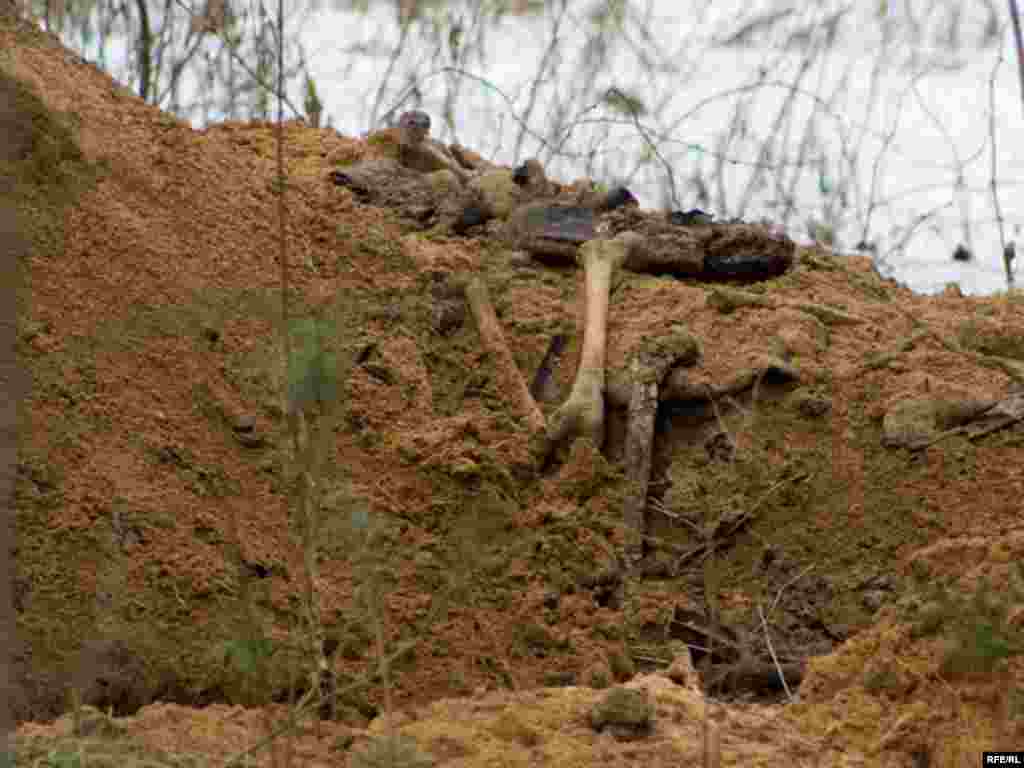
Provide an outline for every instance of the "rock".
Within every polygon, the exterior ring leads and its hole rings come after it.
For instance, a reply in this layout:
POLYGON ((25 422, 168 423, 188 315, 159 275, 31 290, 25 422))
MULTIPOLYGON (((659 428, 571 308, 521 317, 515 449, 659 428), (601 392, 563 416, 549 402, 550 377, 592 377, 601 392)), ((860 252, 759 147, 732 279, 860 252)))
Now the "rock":
POLYGON ((255 429, 255 419, 252 415, 246 414, 238 417, 235 422, 233 429, 236 433, 252 433, 255 429))
POLYGON ((627 651, 620 649, 612 649, 608 654, 608 664, 613 676, 617 682, 625 682, 633 678, 636 673, 636 668, 632 658, 627 651))
POLYGON ((700 678, 692 662, 692 656, 687 645, 680 641, 673 641, 670 647, 674 654, 672 660, 664 675, 678 685, 695 690, 700 690, 701 686, 700 678))
POLYGON ((243 414, 236 419, 232 429, 235 439, 244 446, 250 448, 261 448, 265 443, 265 438, 256 431, 256 419, 251 414, 243 414))
POLYGON ((793 393, 790 400, 802 416, 813 419, 821 417, 827 414, 831 409, 831 401, 827 398, 815 394, 805 389, 801 389, 793 393))
POLYGON ((632 689, 618 686, 611 689, 592 709, 590 717, 592 727, 599 732, 607 728, 617 737, 626 739, 646 735, 652 728, 655 709, 646 691, 641 689, 632 689))
POLYGON ((595 661, 581 673, 580 680, 583 685, 596 689, 602 690, 607 688, 612 684, 613 678, 612 673, 607 663, 603 661, 595 661))
POLYGON ((881 590, 870 590, 863 593, 861 597, 861 602, 864 607, 872 613, 877 612, 889 597, 889 593, 881 590))

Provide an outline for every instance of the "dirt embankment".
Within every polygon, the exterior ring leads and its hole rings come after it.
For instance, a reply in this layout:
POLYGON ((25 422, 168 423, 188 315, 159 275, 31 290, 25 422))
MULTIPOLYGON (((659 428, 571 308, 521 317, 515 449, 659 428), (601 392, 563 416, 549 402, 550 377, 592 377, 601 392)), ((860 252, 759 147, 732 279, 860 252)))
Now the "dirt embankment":
MULTIPOLYGON (((325 471, 319 593, 339 683, 355 681, 375 664, 377 619, 388 650, 415 643, 390 666, 395 725, 439 762, 583 765, 612 760, 678 765, 698 756, 705 695, 660 676, 634 678, 649 693, 655 725, 626 742, 593 727, 600 686, 664 668, 688 642, 698 658, 714 633, 710 691, 732 702, 714 710, 723 764, 964 764, 985 746, 1020 741, 1020 593, 1013 566, 1021 556, 1024 438, 1019 422, 971 432, 986 403, 1007 402, 1024 361, 1024 301, 1017 295, 988 298, 922 297, 878 279, 867 261, 804 248, 785 276, 742 288, 621 271, 610 291, 607 362, 612 385, 641 343, 685 330, 701 348, 657 414, 648 524, 654 543, 641 574, 624 578, 614 554, 623 544, 622 508, 629 491, 618 466, 625 412, 611 408, 607 456, 579 442, 545 473, 531 463, 530 433, 516 416, 473 326, 444 288, 454 276, 483 276, 517 365, 529 381, 559 333, 567 339, 542 408, 549 417, 571 386, 579 343, 580 277, 576 269, 541 266, 509 250, 484 229, 460 238, 424 234, 424 223, 366 203, 328 181, 332 171, 386 150, 389 142, 348 138, 293 122, 286 126, 292 335, 298 363, 288 374, 294 398, 327 394, 338 403, 325 471), (795 705, 764 674, 770 640, 781 665, 803 679, 795 705)), ((199 132, 143 103, 41 33, 0 20, 0 88, 14 99, 19 154, 4 163, 31 256, 24 261, 17 351, 33 382, 23 415, 16 493, 17 716, 42 722, 64 711, 72 681, 87 703, 116 709, 102 748, 131 755, 193 752, 222 756, 281 721, 291 687, 303 670, 302 555, 288 505, 295 481, 281 400, 280 297, 272 127, 234 123, 199 132)), ((383 726, 384 679, 347 690, 335 722, 304 729, 290 744, 310 764, 332 764, 369 747, 383 726)), ((82 748, 63 722, 22 725, 19 742, 29 755, 82 748)))

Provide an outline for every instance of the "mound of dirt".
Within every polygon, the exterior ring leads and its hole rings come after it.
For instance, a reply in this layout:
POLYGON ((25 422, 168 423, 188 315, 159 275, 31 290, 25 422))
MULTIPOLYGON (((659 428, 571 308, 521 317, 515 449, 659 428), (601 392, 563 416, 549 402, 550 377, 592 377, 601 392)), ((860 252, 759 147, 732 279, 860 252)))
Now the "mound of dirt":
POLYGON ((515 366, 526 380, 545 365, 545 419, 569 393, 581 349, 582 278, 577 269, 536 264, 483 227, 453 238, 331 182, 332 172, 392 151, 380 136, 357 140, 295 121, 285 124, 285 271, 279 237, 274 125, 230 123, 199 131, 141 101, 35 28, 0 18, 0 95, 13 106, 2 122, 19 151, 3 158, 4 200, 14 200, 27 255, 16 350, 33 383, 24 410, 16 483, 15 606, 18 614, 20 719, 44 721, 62 714, 72 685, 85 707, 53 723, 23 722, 17 744, 28 759, 85 748, 176 763, 182 752, 223 757, 266 736, 308 684, 307 583, 288 415, 302 406, 311 432, 327 436, 319 481, 318 602, 339 693, 335 721, 306 725, 283 742, 304 765, 366 764, 368 749, 420 750, 450 764, 644 762, 677 766, 698 760, 708 695, 658 675, 690 648, 713 697, 710 729, 723 765, 962 765, 983 746, 1019 741, 1021 670, 1019 559, 1024 443, 1013 387, 1024 379, 1024 302, 1018 292, 993 298, 923 297, 877 277, 868 259, 803 248, 786 274, 739 288, 622 270, 611 286, 607 333, 608 436, 603 452, 580 440, 544 471, 533 461, 532 435, 460 298, 459 285, 472 275, 485 281, 515 366), (631 360, 653 340, 685 337, 694 352, 661 383, 646 516, 649 547, 638 571, 622 569, 623 508, 632 491, 622 472, 631 360), (591 713, 613 682, 647 688, 651 727, 595 730, 591 713), (886 441, 886 424, 922 399, 969 418, 916 420, 911 442, 886 441), (282 334, 282 281, 286 278, 288 323, 282 334), (291 368, 281 362, 284 335, 291 341, 291 368), (405 740, 381 746, 391 727, 405 740), (772 676, 776 659, 793 684, 772 676))

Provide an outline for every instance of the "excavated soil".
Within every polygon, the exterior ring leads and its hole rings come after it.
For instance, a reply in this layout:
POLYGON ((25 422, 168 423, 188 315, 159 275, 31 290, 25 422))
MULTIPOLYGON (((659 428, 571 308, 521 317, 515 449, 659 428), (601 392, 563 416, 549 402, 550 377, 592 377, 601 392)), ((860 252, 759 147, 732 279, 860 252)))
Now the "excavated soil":
MULTIPOLYGON (((253 764, 360 765, 393 728, 443 765, 686 765, 700 759, 707 697, 660 674, 683 640, 701 657, 714 605, 721 625, 710 671, 711 731, 723 765, 976 765, 981 750, 1024 744, 1021 650, 1024 590, 1015 567, 1024 552, 1024 431, 1019 422, 981 436, 956 431, 917 451, 882 441, 887 420, 905 402, 1006 398, 1024 368, 1024 301, 1019 294, 980 298, 918 296, 875 275, 868 260, 801 247, 793 270, 778 279, 737 288, 624 272, 615 278, 609 318, 609 373, 623 372, 642 341, 686 329, 703 353, 685 373, 693 388, 732 388, 729 396, 663 403, 658 416, 650 525, 655 542, 642 574, 623 583, 614 554, 624 542, 620 513, 628 492, 614 447, 604 457, 582 442, 545 474, 531 461, 531 435, 518 418, 468 315, 438 327, 439 284, 474 273, 485 278, 517 365, 529 381, 556 333, 571 339, 555 375, 560 400, 569 393, 580 336, 580 274, 531 263, 487 236, 446 239, 330 183, 328 174, 388 146, 290 122, 284 126, 292 399, 334 403, 310 423, 327 433, 317 585, 333 668, 343 692, 334 721, 309 721, 253 758, 253 764), (589 726, 603 684, 632 679, 653 701, 654 726, 630 739, 589 726), (743 666, 770 663, 768 642, 793 679, 790 692, 737 684, 743 666), (378 627, 392 663, 360 685, 378 657, 378 627), (761 376, 767 359, 792 368, 797 378, 761 376), (701 531, 718 528, 713 558, 703 558, 701 531)), ((22 264, 18 352, 33 381, 23 412, 17 480, 14 683, 19 755, 29 764, 85 752, 95 764, 215 765, 287 721, 288 701, 302 695, 309 659, 303 644, 303 559, 292 501, 297 480, 288 442, 281 335, 281 289, 274 125, 231 123, 199 131, 144 103, 41 32, 0 18, 0 95, 12 106, 11 139, 20 149, 2 175, 32 253, 22 264), (70 689, 86 707, 67 716, 70 689)), ((626 419, 611 418, 614 446, 626 419)))

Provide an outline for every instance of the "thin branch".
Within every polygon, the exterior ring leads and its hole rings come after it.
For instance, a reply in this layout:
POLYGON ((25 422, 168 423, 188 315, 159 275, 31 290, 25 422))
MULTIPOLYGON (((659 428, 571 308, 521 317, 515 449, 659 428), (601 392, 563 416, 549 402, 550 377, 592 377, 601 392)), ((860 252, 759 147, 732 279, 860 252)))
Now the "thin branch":
MULTIPOLYGON (((995 112, 995 84, 998 72, 1004 60, 1001 45, 997 61, 993 67, 989 81, 989 118, 988 122, 990 150, 990 184, 992 199, 1000 241, 1001 253, 1005 254, 1007 250, 1007 245, 1002 207, 999 199, 997 177, 998 169, 995 112)), ((1008 289, 1013 287, 1014 279, 1011 260, 1004 259, 1008 289)))
MULTIPOLYGON (((261 87, 270 93, 274 93, 277 89, 274 84, 269 83, 257 74, 237 51, 237 47, 231 40, 225 29, 219 29, 216 33, 234 62, 254 81, 261 87)), ((296 116, 301 116, 305 113, 292 103, 285 93, 278 94, 291 112, 296 116)), ((183 0, 172 0, 191 15, 192 11, 183 0)))
POLYGON ((939 212, 953 205, 952 200, 936 206, 915 217, 910 226, 900 240, 894 245, 889 248, 878 260, 882 265, 888 265, 890 255, 895 253, 904 249, 911 238, 919 227, 933 217, 939 212))
MULTIPOLYGON (((412 18, 408 17, 400 26, 400 39, 390 54, 388 65, 378 87, 375 100, 370 113, 370 128, 375 127, 378 120, 378 113, 386 88, 401 55, 405 48, 405 44, 412 27, 412 18)), ((385 116, 390 117, 404 103, 405 98, 385 112, 385 116)))
POLYGON ((768 611, 769 616, 774 611, 781 599, 783 592, 790 586, 794 584, 800 579, 814 568, 814 564, 812 563, 783 585, 779 590, 768 611))
POLYGON ((764 635, 766 644, 788 699, 791 703, 793 700, 793 695, 789 688, 770 639, 764 612, 759 604, 758 611, 764 635))
POLYGON ((523 118, 514 144, 513 159, 518 161, 527 129, 528 122, 533 113, 543 77, 550 67, 551 63, 558 51, 558 45, 561 41, 560 34, 561 25, 566 14, 568 3, 563 1, 561 5, 561 11, 555 19, 549 43, 542 57, 528 92, 529 94, 527 103, 523 113, 523 118))
MULTIPOLYGON (((640 135, 649 149, 664 167, 665 173, 665 180, 668 185, 673 208, 682 208, 675 181, 673 169, 669 161, 665 158, 651 138, 650 135, 640 123, 637 111, 632 111, 631 115, 635 129, 640 135)), ((618 92, 618 89, 609 89, 609 93, 618 92)), ((625 104, 630 102, 624 99, 625 104)))
MULTIPOLYGON (((295 729, 308 714, 312 702, 319 692, 312 689, 306 691, 293 708, 287 721, 276 728, 259 741, 233 755, 222 768, 230 768, 241 765, 247 757, 267 747, 280 736, 295 729)), ((384 669, 384 664, 389 664, 405 655, 418 644, 418 640, 407 640, 401 642, 394 651, 383 659, 378 660, 378 665, 373 670, 369 670, 351 683, 336 690, 335 697, 341 697, 368 685, 374 676, 384 669)))
POLYGON ((1018 59, 1018 71, 1021 88, 1022 107, 1024 105, 1024 36, 1022 32, 1020 15, 1016 0, 1009 0, 1009 7, 1014 33, 1014 37, 1018 59))
MULTIPOLYGON (((184 68, 192 59, 202 43, 203 40, 201 35, 197 35, 191 47, 172 65, 167 88, 159 95, 154 103, 160 105, 169 94, 176 94, 181 74, 184 68)), ((185 41, 187 43, 192 34, 190 30, 185 41)), ((172 110, 177 106, 172 102, 172 110)))
MULTIPOLYGON (((803 79, 809 73, 813 60, 808 57, 803 60, 799 69, 781 107, 778 112, 766 139, 762 144, 758 155, 757 164, 742 194, 736 210, 736 215, 742 218, 760 184, 763 170, 772 166, 769 160, 772 145, 771 137, 776 136, 783 120, 787 118, 792 110, 803 79)), ((819 104, 822 100, 815 93, 815 105, 819 104)))
POLYGON ((969 214, 969 199, 964 170, 970 164, 981 155, 984 150, 984 142, 980 143, 977 150, 965 159, 961 159, 955 139, 945 124, 935 114, 925 101, 915 82, 912 88, 921 108, 943 136, 950 147, 951 153, 954 159, 955 179, 954 188, 956 192, 961 214, 961 224, 964 234, 964 243, 968 250, 973 254, 972 239, 969 214))

